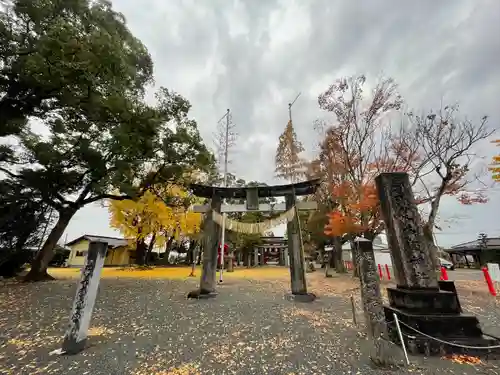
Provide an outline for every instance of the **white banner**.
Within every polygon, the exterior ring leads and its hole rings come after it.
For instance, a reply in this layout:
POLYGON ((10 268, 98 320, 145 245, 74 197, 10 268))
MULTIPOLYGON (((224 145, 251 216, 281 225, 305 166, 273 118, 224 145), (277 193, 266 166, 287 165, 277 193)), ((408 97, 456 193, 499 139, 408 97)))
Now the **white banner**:
POLYGON ((487 263, 487 265, 488 271, 492 280, 492 281, 499 282, 500 282, 500 268, 499 264, 495 263, 487 263))

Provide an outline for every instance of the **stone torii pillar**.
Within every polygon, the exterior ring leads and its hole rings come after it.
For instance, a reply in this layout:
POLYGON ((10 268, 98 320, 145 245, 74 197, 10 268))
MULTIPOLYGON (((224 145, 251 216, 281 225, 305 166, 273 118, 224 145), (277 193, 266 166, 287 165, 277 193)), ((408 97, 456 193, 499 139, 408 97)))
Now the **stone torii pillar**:
POLYGON ((202 274, 200 280, 200 289, 188 293, 188 298, 210 298, 215 297, 217 264, 219 237, 220 239, 220 228, 218 224, 214 222, 212 215, 212 211, 220 212, 222 199, 216 195, 211 200, 210 208, 206 215, 203 224, 203 239, 204 245, 202 270, 202 274))
MULTIPOLYGON (((315 300, 316 296, 313 294, 307 292, 307 287, 305 273, 305 264, 304 253, 302 245, 298 212, 295 207, 295 215, 293 219, 287 223, 288 248, 290 260, 291 290, 292 290, 291 294, 286 295, 286 298, 290 300, 295 300, 303 302, 311 302, 315 300)), ((285 196, 286 209, 288 210, 294 207, 296 203, 296 198, 294 192, 285 196)))

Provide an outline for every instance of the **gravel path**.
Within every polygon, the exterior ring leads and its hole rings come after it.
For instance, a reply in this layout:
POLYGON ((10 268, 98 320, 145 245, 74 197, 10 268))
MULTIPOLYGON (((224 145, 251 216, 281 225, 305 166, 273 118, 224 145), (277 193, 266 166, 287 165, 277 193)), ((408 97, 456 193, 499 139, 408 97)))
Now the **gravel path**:
MULTIPOLYGON (((185 294, 196 286, 197 280, 103 279, 91 323, 89 347, 77 356, 49 356, 51 351, 59 348, 68 319, 76 284, 74 280, 58 281, 40 284, 0 284, 0 374, 123 375, 254 374, 258 375, 359 374, 367 375, 392 374, 500 374, 499 363, 492 362, 474 366, 459 364, 437 358, 412 358, 413 367, 389 372, 371 367, 368 360, 369 343, 352 324, 349 300, 343 296, 324 295, 312 304, 293 303, 283 299, 283 284, 266 281, 232 280, 219 288, 220 294, 214 300, 186 301, 185 294)), ((500 314, 496 305, 474 311, 483 314, 480 319, 498 331, 500 314)), ((466 300, 467 308, 476 302, 466 300)))

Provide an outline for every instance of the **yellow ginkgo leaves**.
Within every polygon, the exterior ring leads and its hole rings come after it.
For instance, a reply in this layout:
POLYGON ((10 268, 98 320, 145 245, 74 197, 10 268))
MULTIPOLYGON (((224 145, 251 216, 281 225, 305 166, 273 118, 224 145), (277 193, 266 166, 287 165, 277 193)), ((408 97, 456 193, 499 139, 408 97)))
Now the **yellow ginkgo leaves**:
POLYGON ((199 232, 202 217, 200 213, 195 213, 187 209, 185 203, 189 197, 187 191, 176 185, 160 186, 155 192, 149 191, 145 192, 138 201, 127 200, 116 201, 111 201, 109 206, 110 218, 110 223, 112 227, 117 229, 127 238, 134 240, 146 239, 150 236, 155 235, 155 242, 157 246, 163 246, 172 236, 177 239, 181 237, 191 237, 199 232))

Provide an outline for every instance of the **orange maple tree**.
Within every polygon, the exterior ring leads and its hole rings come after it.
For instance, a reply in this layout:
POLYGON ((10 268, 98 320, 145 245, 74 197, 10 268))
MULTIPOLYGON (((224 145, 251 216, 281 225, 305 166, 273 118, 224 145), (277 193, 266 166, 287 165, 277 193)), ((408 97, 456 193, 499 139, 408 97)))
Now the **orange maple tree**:
POLYGON ((331 194, 338 201, 338 208, 327 214, 328 218, 328 222, 325 228, 325 234, 331 236, 342 236, 346 234, 355 234, 368 233, 376 230, 380 223, 379 203, 375 186, 371 183, 360 186, 356 186, 346 181, 337 186, 333 186, 331 194))
POLYGON ((324 182, 323 192, 332 206, 328 215, 328 221, 324 231, 326 235, 334 237, 343 237, 343 242, 350 236, 361 234, 372 241, 383 229, 374 179, 381 172, 407 171, 410 158, 398 158, 394 150, 404 148, 391 140, 381 120, 393 110, 398 110, 401 104, 401 99, 397 92, 395 83, 390 79, 382 79, 375 87, 367 106, 363 96, 364 75, 338 80, 318 97, 319 107, 334 115, 334 123, 327 126, 320 147, 320 151, 316 165, 324 182))
POLYGON ((475 178, 471 164, 472 146, 492 134, 486 125, 487 117, 482 117, 478 123, 473 123, 458 115, 458 106, 446 106, 436 113, 431 112, 421 115, 415 115, 410 112, 402 114, 401 124, 394 130, 386 120, 392 111, 398 111, 403 103, 391 78, 381 80, 371 92, 371 97, 368 102, 363 94, 364 76, 339 79, 318 97, 319 107, 335 116, 333 124, 327 127, 324 140, 320 146, 319 169, 326 178, 330 199, 336 203, 328 215, 329 222, 325 228, 325 234, 334 236, 361 233, 370 240, 384 229, 375 197, 369 199, 366 190, 374 190, 374 177, 381 172, 407 172, 410 177, 416 200, 425 210, 421 212, 426 240, 433 245, 433 230, 438 227, 435 223, 443 196, 454 196, 461 204, 487 203, 487 199, 482 191, 470 190, 475 178))
MULTIPOLYGON (((492 177, 494 181, 499 182, 500 182, 500 155, 497 155, 493 157, 492 163, 489 169, 492 173, 492 177)), ((495 140, 491 142, 497 145, 495 146, 500 146, 500 138, 496 140, 495 140)))

